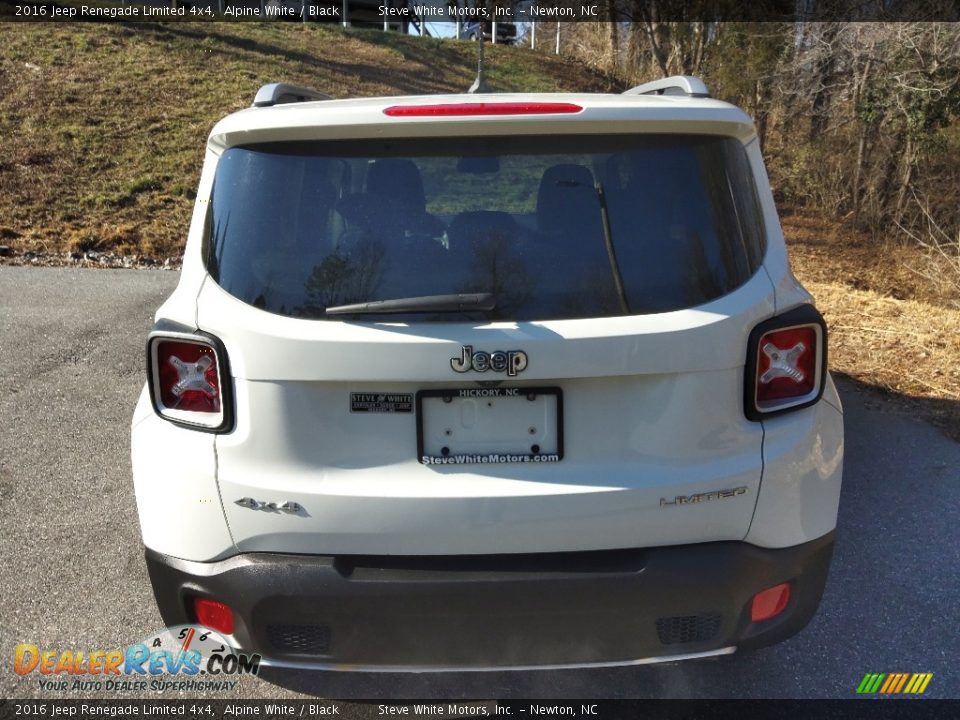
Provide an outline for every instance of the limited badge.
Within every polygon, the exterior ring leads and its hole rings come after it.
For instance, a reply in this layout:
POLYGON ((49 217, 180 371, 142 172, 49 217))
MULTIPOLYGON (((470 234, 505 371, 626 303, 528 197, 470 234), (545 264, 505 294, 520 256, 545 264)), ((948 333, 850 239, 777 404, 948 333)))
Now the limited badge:
POLYGON ((411 413, 413 408, 413 395, 404 393, 350 393, 350 412, 389 413, 411 413))

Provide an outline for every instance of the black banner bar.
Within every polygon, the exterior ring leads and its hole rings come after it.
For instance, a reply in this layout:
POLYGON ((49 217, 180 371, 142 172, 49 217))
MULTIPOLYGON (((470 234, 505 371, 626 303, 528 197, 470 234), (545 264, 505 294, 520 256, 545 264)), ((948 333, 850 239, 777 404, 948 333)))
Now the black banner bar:
POLYGON ((0 21, 61 22, 176 22, 285 21, 342 23, 344 5, 348 24, 374 27, 385 23, 448 23, 477 21, 526 23, 585 22, 805 22, 840 21, 888 22, 903 21, 960 21, 960 0, 600 0, 595 2, 576 0, 453 0, 263 0, 22 0, 0 0, 0 21))
POLYGON ((236 718, 347 718, 351 720, 426 718, 441 720, 469 718, 502 718, 517 719, 574 718, 581 720, 760 720, 790 718, 806 720, 922 720, 960 717, 960 700, 914 699, 789 700, 477 700, 446 700, 392 701, 374 699, 345 701, 316 699, 312 700, 91 700, 57 699, 0 700, 0 718, 74 718, 81 720, 96 718, 192 718, 216 720, 232 720, 236 718))

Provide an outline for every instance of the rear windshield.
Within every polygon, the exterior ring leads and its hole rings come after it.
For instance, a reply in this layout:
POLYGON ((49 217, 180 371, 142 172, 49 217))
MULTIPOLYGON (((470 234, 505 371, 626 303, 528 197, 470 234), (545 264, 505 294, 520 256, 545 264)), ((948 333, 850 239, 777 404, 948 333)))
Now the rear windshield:
MULTIPOLYGON (((472 293, 489 295, 483 309, 429 303, 393 319, 413 322, 445 320, 546 320, 656 313, 695 306, 724 295, 743 284, 763 262, 764 233, 750 167, 743 146, 734 139, 711 136, 668 135, 495 138, 446 138, 263 144, 230 148, 219 160, 214 185, 207 267, 220 286, 235 297, 269 312, 304 318, 350 320, 332 308, 352 304, 472 293)), ((368 307, 364 319, 387 319, 371 313, 368 307)))

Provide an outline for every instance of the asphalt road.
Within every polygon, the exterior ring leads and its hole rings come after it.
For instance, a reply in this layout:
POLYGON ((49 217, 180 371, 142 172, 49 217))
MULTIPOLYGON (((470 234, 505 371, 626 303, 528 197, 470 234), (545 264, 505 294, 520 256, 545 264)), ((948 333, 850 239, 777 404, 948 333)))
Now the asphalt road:
MULTIPOLYGON (((37 673, 21 678, 11 671, 15 644, 27 641, 49 649, 105 649, 127 646, 161 627, 144 566, 129 469, 129 419, 143 379, 143 341, 157 306, 174 287, 178 274, 164 271, 94 270, 0 267, 0 505, 3 515, 0 543, 0 697, 66 697, 39 688, 37 673)), ((330 698, 457 698, 822 697, 851 698, 865 672, 933 672, 926 696, 960 698, 960 513, 960 446, 921 421, 888 410, 888 404, 850 382, 841 383, 847 430, 846 470, 834 562, 822 607, 808 629, 789 641, 769 649, 709 661, 617 669, 507 673, 462 673, 435 675, 314 673, 270 675, 268 680, 246 677, 228 697, 298 697, 300 691, 330 698)))

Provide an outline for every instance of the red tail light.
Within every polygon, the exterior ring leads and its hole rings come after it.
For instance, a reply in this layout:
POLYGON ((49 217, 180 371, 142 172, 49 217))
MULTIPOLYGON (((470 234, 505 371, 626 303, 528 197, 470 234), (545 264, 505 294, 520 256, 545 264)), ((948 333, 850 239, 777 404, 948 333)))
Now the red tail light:
POLYGON ((148 367, 151 396, 156 412, 163 417, 176 423, 213 431, 226 430, 229 406, 223 383, 229 379, 225 371, 225 354, 220 344, 213 338, 205 335, 157 332, 148 339, 148 367))
POLYGON ((814 326, 772 331, 765 334, 759 339, 757 399, 759 404, 765 404, 776 400, 806 395, 813 391, 816 378, 817 355, 819 343, 818 338, 818 329, 814 326))
POLYGON ((771 415, 808 406, 820 399, 826 378, 826 327, 822 317, 812 306, 806 305, 759 324, 751 333, 748 343, 745 404, 745 413, 750 420, 758 420, 771 415))
POLYGON ((553 102, 472 102, 468 103, 452 103, 421 105, 393 106, 384 109, 384 114, 391 117, 427 117, 521 115, 570 114, 581 112, 583 108, 576 104, 553 102))
POLYGON ((215 352, 213 348, 202 343, 171 340, 158 340, 156 344, 157 366, 161 403, 167 408, 186 411, 208 413, 219 413, 221 408, 220 385, 215 352))
POLYGON ((233 613, 229 606, 221 602, 210 599, 196 597, 193 601, 193 610, 197 623, 211 629, 226 635, 232 635, 235 628, 233 613))

